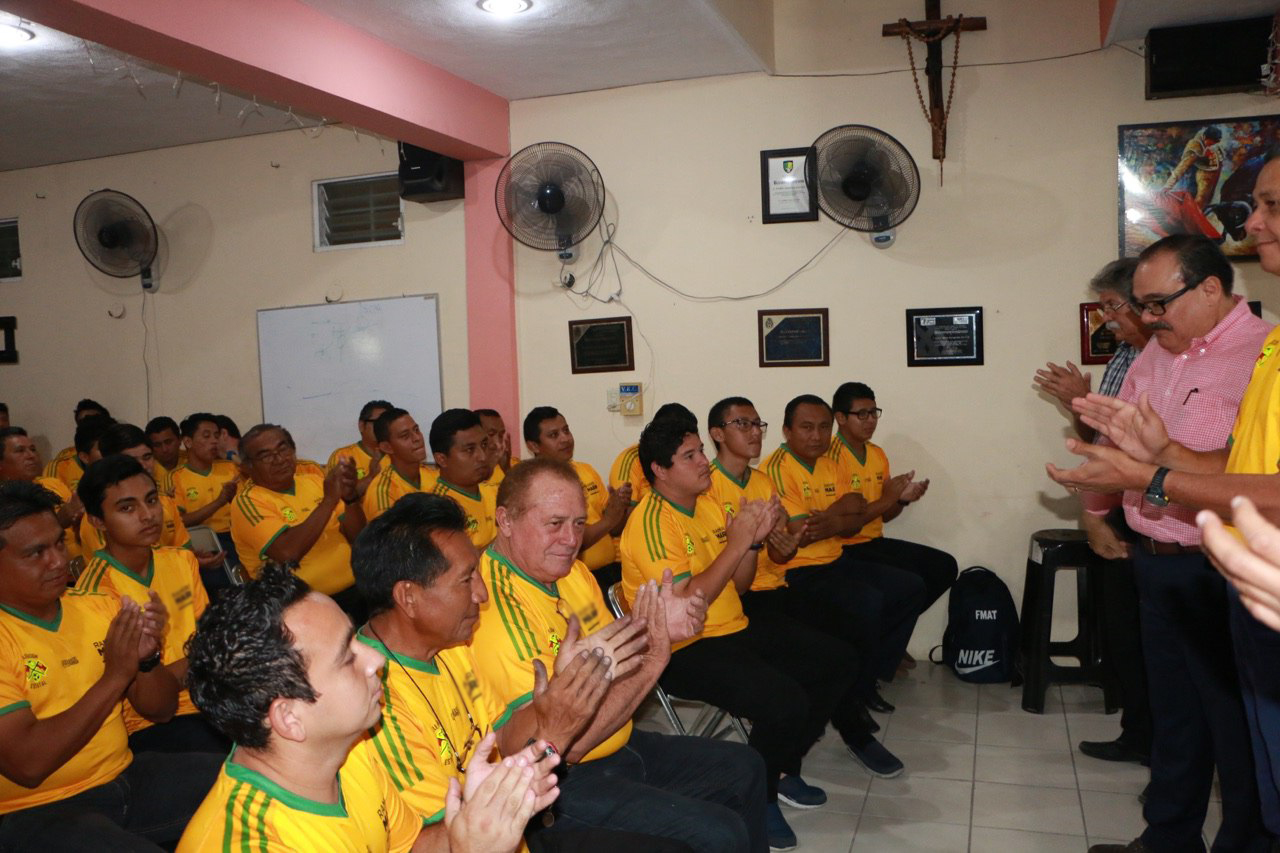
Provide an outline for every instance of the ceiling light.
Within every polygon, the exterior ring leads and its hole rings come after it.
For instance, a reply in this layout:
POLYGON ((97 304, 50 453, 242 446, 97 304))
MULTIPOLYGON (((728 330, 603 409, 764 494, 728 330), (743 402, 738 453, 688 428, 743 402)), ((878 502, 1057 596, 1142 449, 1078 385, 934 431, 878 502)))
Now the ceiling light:
POLYGON ((24 44, 35 37, 34 31, 13 23, 0 24, 0 47, 14 46, 24 44))
POLYGON ((526 11, 532 6, 530 0, 480 0, 477 4, 480 9, 500 17, 510 17, 526 11))

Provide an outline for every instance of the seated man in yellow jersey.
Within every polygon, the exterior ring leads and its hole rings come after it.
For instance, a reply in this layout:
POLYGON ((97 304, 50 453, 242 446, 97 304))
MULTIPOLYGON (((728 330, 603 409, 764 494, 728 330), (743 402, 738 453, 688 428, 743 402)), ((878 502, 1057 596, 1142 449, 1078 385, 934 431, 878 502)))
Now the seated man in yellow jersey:
POLYGON ((334 450, 328 458, 325 468, 326 473, 334 468, 342 457, 351 458, 356 468, 357 482, 357 493, 362 497, 379 472, 385 465, 385 458, 378 445, 378 441, 374 433, 374 425, 379 417, 394 406, 385 400, 370 400, 363 405, 358 414, 358 426, 359 438, 356 442, 334 450))
POLYGON ((448 409, 435 418, 429 432, 429 442, 438 471, 433 491, 456 500, 467 514, 468 535, 476 547, 485 548, 497 533, 495 521, 496 488, 483 482, 492 475, 489 463, 487 438, 479 417, 474 412, 464 409, 448 409))
MULTIPOLYGON (((843 554, 840 540, 860 527, 859 514, 865 511, 866 502, 858 493, 840 493, 836 467, 826 455, 831 443, 832 411, 825 401, 813 395, 800 395, 786 405, 783 425, 784 443, 766 459, 761 469, 773 480, 799 546, 795 556, 779 568, 784 572, 791 614, 823 632, 841 638, 863 654, 855 689, 869 710, 887 713, 895 709, 878 692, 877 679, 891 681, 905 652, 923 602, 925 585, 917 576, 884 564, 854 560, 843 554)), ((851 748, 851 753, 873 776, 896 776, 903 765, 872 741, 863 749, 851 748)))
MULTIPOLYGON (((661 579, 666 572, 704 594, 710 602, 703 631, 686 642, 675 644, 660 683, 675 695, 702 700, 753 722, 748 742, 765 760, 767 792, 767 833, 772 850, 789 850, 797 846, 796 836, 779 809, 779 801, 796 808, 817 808, 827 801, 825 792, 800 778, 802 758, 824 732, 840 699, 850 690, 857 670, 854 649, 779 612, 746 619, 739 597, 754 581, 757 554, 778 519, 778 499, 739 501, 731 517, 706 492, 710 485, 710 470, 699 435, 677 418, 651 422, 642 432, 638 450, 652 487, 633 512, 621 541, 623 597, 630 601, 640 583, 661 579)), ((864 736, 854 719, 833 721, 846 739, 864 736)))
POLYGON ((334 598, 344 610, 362 617, 363 609, 350 568, 350 544, 365 524, 364 513, 356 496, 354 464, 344 459, 326 476, 298 472, 293 439, 285 428, 272 424, 259 424, 245 433, 241 443, 245 465, 251 480, 237 495, 232 507, 232 533, 249 576, 256 576, 266 561, 295 565, 299 576, 316 590, 334 598))
POLYGON ((474 409, 480 420, 488 442, 489 458, 491 474, 486 481, 496 486, 509 470, 520 462, 519 458, 512 455, 512 441, 501 415, 497 410, 488 408, 474 409))
POLYGON ((417 492, 432 491, 438 472, 425 464, 427 452, 425 439, 416 420, 404 409, 392 407, 383 411, 373 426, 374 435, 379 454, 385 463, 373 482, 364 493, 362 503, 366 519, 370 521, 387 511, 404 495, 417 492))
POLYGON ((182 449, 182 441, 179 426, 173 419, 167 416, 157 416, 146 423, 144 431, 152 449, 157 467, 154 475, 161 492, 172 496, 171 473, 185 462, 185 454, 182 449))
POLYGON ((523 425, 525 444, 535 457, 547 457, 565 462, 573 466, 583 487, 587 505, 587 515, 579 557, 592 572, 602 590, 606 590, 621 579, 621 567, 611 532, 621 533, 630 505, 631 485, 625 482, 617 489, 607 489, 598 472, 589 464, 574 459, 575 440, 563 415, 550 405, 533 408, 526 416, 523 425))
POLYGON ((208 608, 188 646, 190 690, 197 707, 236 745, 177 846, 182 853, 203 853, 210 850, 365 851, 372 853, 508 853, 517 847, 524 824, 556 789, 539 800, 533 788, 555 756, 535 767, 532 749, 491 766, 492 735, 477 744, 461 797, 455 782, 449 788, 443 832, 424 827, 423 816, 404 801, 364 733, 379 722, 383 689, 378 675, 385 662, 381 654, 357 640, 350 620, 330 598, 310 590, 304 581, 284 567, 270 563, 258 579, 236 589, 208 608))
POLYGON ((0 669, 0 849, 20 851, 160 851, 158 844, 174 842, 215 776, 219 758, 211 755, 131 754, 121 706, 126 702, 147 719, 162 723, 174 714, 179 685, 161 661, 161 640, 167 627, 165 609, 153 592, 144 606, 99 595, 65 594, 70 576, 62 529, 53 512, 58 498, 30 482, 0 483, 0 656, 6 661, 0 669))
POLYGON ((929 479, 915 479, 915 471, 892 477, 885 452, 870 440, 876 431, 882 412, 870 387, 861 382, 845 382, 837 388, 832 401, 837 430, 828 455, 836 465, 841 489, 860 493, 868 504, 859 517, 864 526, 843 542, 846 552, 855 559, 889 565, 919 576, 925 586, 923 609, 927 609, 951 587, 958 575, 958 564, 953 556, 938 549, 908 541, 884 537, 883 526, 898 517, 905 508, 923 497, 929 486, 929 479))
MULTIPOLYGON (((242 563, 232 536, 230 504, 240 485, 239 465, 221 456, 219 448, 219 425, 215 416, 209 413, 194 413, 182 421, 181 430, 187 454, 186 462, 171 472, 170 478, 174 499, 187 527, 202 525, 209 527, 216 535, 227 559, 233 563, 242 563)), ((228 579, 215 577, 214 573, 205 573, 205 581, 214 596, 231 584, 228 579)))
MULTIPOLYGON (((631 718, 668 662, 671 642, 683 642, 702 631, 707 599, 699 592, 673 588, 669 580, 660 587, 648 582, 637 591, 632 617, 645 625, 648 645, 639 668, 612 681, 589 727, 569 745, 557 744, 571 766, 562 779, 553 832, 592 828, 638 832, 677 840, 703 853, 761 853, 766 850, 764 762, 745 745, 700 738, 679 738, 633 729, 631 718)), ((602 594, 586 566, 577 559, 587 511, 581 485, 573 466, 545 457, 523 462, 509 473, 499 488, 497 518, 500 534, 481 559, 481 572, 490 599, 482 605, 471 647, 483 675, 498 695, 500 706, 514 710, 531 701, 538 684, 535 660, 550 670, 575 616, 588 639, 614 622, 602 594)))
POLYGON ((0 427, 0 482, 10 481, 33 482, 56 495, 60 501, 55 513, 59 521, 68 531, 69 545, 75 542, 75 530, 83 516, 83 507, 79 499, 59 479, 41 476, 41 464, 38 450, 23 427, 0 427))
MULTIPOLYGON (((552 675, 545 669, 537 673, 533 701, 507 714, 479 669, 469 645, 480 607, 489 597, 477 570, 480 554, 465 535, 466 518, 456 502, 433 494, 411 494, 364 528, 353 549, 353 568, 357 584, 373 615, 356 636, 388 659, 384 669, 382 723, 371 732, 378 755, 405 801, 441 834, 449 780, 465 780, 464 767, 481 737, 495 731, 500 754, 513 755, 535 740, 551 745, 545 754, 558 755, 557 745, 571 744, 594 716, 612 678, 639 664, 644 628, 623 622, 581 640, 576 627, 563 638, 552 675)), ((644 853, 665 849, 662 839, 618 833, 537 833, 528 839, 532 850, 634 851, 644 853)), ((545 783, 555 785, 554 774, 545 783)))
MULTIPOLYGON (((163 500, 150 474, 132 457, 118 453, 92 463, 77 487, 91 525, 104 536, 105 545, 90 555, 75 587, 78 594, 103 594, 145 605, 154 590, 167 610, 168 622, 162 645, 162 663, 180 685, 184 684, 187 668, 184 646, 209 601, 194 553, 185 549, 159 546, 165 523, 163 500)), ((201 718, 184 688, 179 692, 177 713, 171 721, 154 724, 125 706, 125 723, 131 749, 135 752, 212 752, 221 757, 231 745, 201 718)))
MULTIPOLYGON (((74 444, 60 450, 48 464, 45 469, 44 476, 61 479, 74 491, 75 482, 68 482, 73 476, 78 482, 78 472, 83 470, 83 465, 78 466, 74 460, 77 455, 77 450, 74 444)), ((85 398, 78 402, 73 412, 74 422, 77 429, 84 419, 97 417, 111 419, 110 414, 106 407, 91 399, 85 398)))
MULTIPOLYGON (((649 480, 645 477, 638 455, 638 444, 626 448, 617 456, 610 470, 608 488, 617 491, 627 484, 631 487, 629 513, 631 508, 637 505, 649 488, 649 480)), ((693 432, 697 430, 697 418, 688 408, 678 403, 667 403, 660 407, 652 418, 655 421, 671 417, 680 419, 692 425, 693 432)), ((621 527, 615 531, 615 535, 621 535, 621 527)))

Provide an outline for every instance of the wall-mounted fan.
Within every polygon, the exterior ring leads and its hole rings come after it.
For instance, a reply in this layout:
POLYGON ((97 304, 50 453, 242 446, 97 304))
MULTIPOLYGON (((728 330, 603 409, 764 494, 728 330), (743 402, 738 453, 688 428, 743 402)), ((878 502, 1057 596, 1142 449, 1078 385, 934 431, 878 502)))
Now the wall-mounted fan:
POLYGON ((146 209, 134 198, 124 193, 108 189, 94 192, 81 201, 74 214, 74 233, 79 250, 93 266, 105 274, 119 278, 140 276, 143 291, 153 291, 156 285, 151 271, 159 249, 159 238, 156 226, 146 209))
POLYGON ((517 241, 536 249, 559 252, 562 260, 573 260, 572 247, 582 241, 596 226, 604 209, 605 189, 599 170, 587 155, 575 147, 560 142, 540 142, 524 148, 513 155, 504 166, 498 177, 495 194, 496 208, 502 224, 517 241))
POLYGON ((920 191, 919 171, 911 155, 898 140, 881 130, 863 125, 845 125, 829 129, 813 142, 814 155, 810 179, 817 182, 819 206, 827 215, 848 228, 873 234, 872 243, 885 248, 893 242, 893 230, 910 216, 918 202, 920 191))

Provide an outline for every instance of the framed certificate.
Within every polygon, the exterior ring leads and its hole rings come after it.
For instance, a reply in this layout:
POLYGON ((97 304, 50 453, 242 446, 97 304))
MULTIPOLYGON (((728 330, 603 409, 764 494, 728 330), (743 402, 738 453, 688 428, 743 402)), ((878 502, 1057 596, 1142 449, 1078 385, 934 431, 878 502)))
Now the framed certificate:
POLYGON ((906 313, 908 366, 983 365, 983 328, 981 307, 908 309, 906 313))
POLYGON ((762 223, 769 224, 785 222, 816 221, 818 217, 817 184, 807 178, 807 171, 812 151, 809 147, 761 151, 762 223))
POLYGON ((1090 365, 1107 364, 1115 352, 1119 342, 1114 332, 1106 326, 1107 320, 1100 303, 1096 302, 1080 303, 1081 345, 1081 363, 1090 365))
POLYGON ((634 355, 631 316, 568 321, 571 350, 571 369, 574 374, 634 370, 634 355))
POLYGON ((829 340, 828 309, 824 308, 815 309, 767 310, 758 310, 759 367, 825 366, 829 364, 829 340))

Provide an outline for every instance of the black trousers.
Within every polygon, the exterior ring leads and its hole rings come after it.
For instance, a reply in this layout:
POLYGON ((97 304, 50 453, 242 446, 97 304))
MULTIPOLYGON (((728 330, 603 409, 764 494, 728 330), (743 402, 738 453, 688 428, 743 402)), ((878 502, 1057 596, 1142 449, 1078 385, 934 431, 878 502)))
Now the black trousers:
POLYGON ((921 610, 921 614, 930 607, 951 588, 958 575, 958 564, 953 555, 932 547, 908 541, 889 538, 881 536, 864 543, 845 546, 844 552, 857 561, 885 564, 916 575, 923 581, 925 588, 925 599, 921 610))
POLYGON ((177 753, 199 752, 225 755, 230 752, 231 742, 211 725, 200 713, 176 716, 166 723, 155 724, 130 734, 128 742, 130 749, 136 754, 144 752, 177 753))
POLYGON ((802 758, 823 733, 839 701, 852 687, 856 664, 855 652, 843 642, 821 633, 779 612, 749 617, 749 627, 732 634, 700 639, 674 653, 659 683, 673 695, 707 702, 752 722, 749 743, 765 761, 768 802, 774 802, 780 774, 799 775, 802 758))
POLYGON ((1110 664, 1116 673, 1120 686, 1122 706, 1120 738, 1128 745, 1150 755, 1152 740, 1152 718, 1139 616, 1140 609, 1135 567, 1132 560, 1110 560, 1104 562, 1101 576, 1102 582, 1103 618, 1110 664))
POLYGON ((1144 815, 1148 825, 1141 838, 1151 850, 1170 853, 1199 852, 1215 766, 1220 780, 1223 820, 1211 850, 1266 853, 1271 841, 1262 824, 1255 771, 1228 624, 1226 582, 1200 554, 1155 556, 1139 553, 1134 556, 1140 600, 1141 627, 1153 721, 1151 778, 1144 815))

